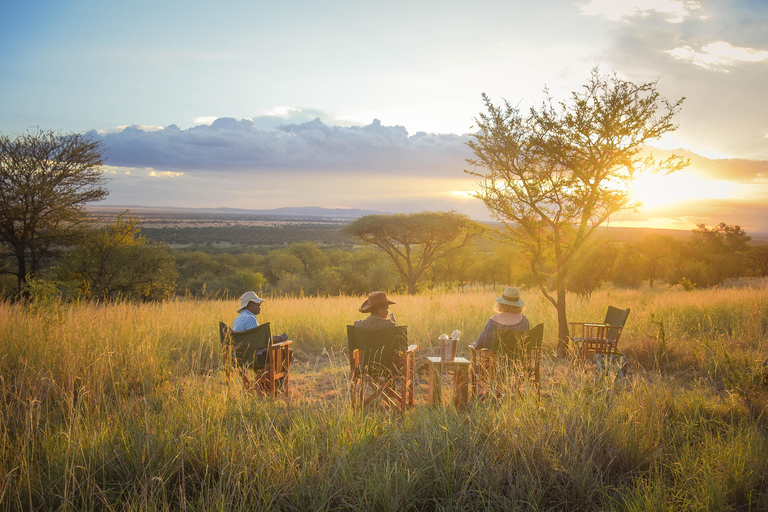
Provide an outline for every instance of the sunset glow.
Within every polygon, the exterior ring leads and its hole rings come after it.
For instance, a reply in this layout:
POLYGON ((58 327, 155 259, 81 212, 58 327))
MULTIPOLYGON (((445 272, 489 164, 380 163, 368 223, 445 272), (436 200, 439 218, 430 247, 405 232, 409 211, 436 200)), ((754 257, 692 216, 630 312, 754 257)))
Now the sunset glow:
POLYGON ((109 193, 103 204, 156 207, 265 209, 286 207, 333 206, 387 213, 454 210, 481 221, 495 220, 483 202, 472 196, 478 185, 463 172, 474 156, 469 145, 484 107, 483 94, 495 105, 506 103, 523 113, 551 99, 553 106, 579 92, 593 70, 641 85, 654 83, 660 99, 679 106, 670 122, 677 128, 647 142, 648 153, 663 159, 676 153, 691 160, 691 166, 672 176, 643 176, 634 186, 634 198, 642 205, 612 216, 611 221, 670 227, 726 222, 768 233, 768 140, 766 136, 768 65, 768 11, 761 0, 563 0, 556 2, 493 0, 486 2, 320 2, 305 0, 270 4, 234 0, 218 10, 199 0, 184 1, 182 12, 174 2, 104 2, 95 10, 91 2, 4 2, 0 47, 14 50, 0 53, 0 97, 14 99, 0 108, 0 135, 16 135, 35 128, 88 134, 103 146, 109 193))
POLYGON ((670 175, 665 175, 646 173, 635 181, 633 189, 635 199, 641 202, 642 209, 654 209, 693 201, 711 199, 727 199, 740 197, 742 187, 735 183, 719 180, 705 179, 690 173, 683 171, 670 175))

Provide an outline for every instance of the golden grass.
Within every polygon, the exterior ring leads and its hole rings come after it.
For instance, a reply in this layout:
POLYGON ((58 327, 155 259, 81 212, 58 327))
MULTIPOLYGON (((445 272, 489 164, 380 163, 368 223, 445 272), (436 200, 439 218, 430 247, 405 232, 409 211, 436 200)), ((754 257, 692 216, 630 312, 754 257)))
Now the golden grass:
MULTIPOLYGON (((674 290, 603 290, 586 300, 570 297, 570 320, 601 320, 608 304, 632 309, 620 347, 631 360, 631 375, 618 381, 596 378, 582 367, 553 357, 556 338, 554 311, 536 291, 524 293, 529 320, 546 325, 541 400, 530 394, 478 403, 466 410, 426 407, 426 374, 418 375, 417 407, 402 416, 376 408, 363 412, 350 408, 346 393, 346 325, 363 316, 356 311, 364 297, 269 298, 259 319, 292 336, 297 355, 293 369, 294 392, 291 400, 263 400, 243 392, 236 379, 227 384, 221 365, 217 323, 234 319, 237 301, 173 301, 160 304, 35 304, 32 308, 0 302, 0 509, 145 510, 220 509, 320 510, 487 509, 764 509, 768 504, 768 441, 765 437, 767 396, 762 361, 768 354, 768 288, 760 287, 686 292, 674 290)), ((463 330, 462 346, 474 340, 493 311, 494 291, 474 291, 393 297, 393 310, 423 354, 435 352, 439 333, 463 330)))

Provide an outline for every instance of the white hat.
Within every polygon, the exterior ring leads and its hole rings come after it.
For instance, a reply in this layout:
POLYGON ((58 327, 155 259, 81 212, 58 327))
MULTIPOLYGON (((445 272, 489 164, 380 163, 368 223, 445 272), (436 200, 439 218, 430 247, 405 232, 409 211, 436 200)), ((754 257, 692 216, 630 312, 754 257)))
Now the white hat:
POLYGON ((256 293, 252 291, 247 291, 240 297, 240 301, 241 307, 237 310, 238 314, 248 306, 249 302, 260 303, 264 301, 264 299, 258 297, 256 293))
POLYGON ((525 306, 525 302, 520 298, 520 294, 518 288, 514 287, 507 287, 504 291, 501 297, 496 298, 495 301, 499 303, 508 305, 521 307, 525 306))

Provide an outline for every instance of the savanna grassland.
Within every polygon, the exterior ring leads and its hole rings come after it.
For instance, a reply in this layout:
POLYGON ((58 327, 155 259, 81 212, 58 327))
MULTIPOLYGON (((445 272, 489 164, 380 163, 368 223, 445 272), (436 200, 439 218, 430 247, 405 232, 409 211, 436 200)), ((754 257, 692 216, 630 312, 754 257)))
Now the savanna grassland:
MULTIPOLYGON (((597 378, 589 368, 555 356, 555 311, 533 290, 524 294, 529 320, 546 324, 540 399, 535 393, 475 403, 466 410, 426 406, 426 372, 419 370, 415 406, 403 415, 380 408, 353 410, 346 395, 346 325, 359 317, 360 297, 268 299, 260 319, 294 338, 293 392, 289 398, 267 399, 245 393, 236 379, 227 383, 222 367, 217 321, 233 321, 236 301, 174 301, 152 304, 0 304, 0 508, 7 510, 768 510, 768 444, 766 414, 768 398, 763 362, 768 354, 768 288, 763 281, 751 287, 687 292, 666 289, 600 290, 589 300, 570 297, 569 320, 600 321, 608 304, 632 309, 620 347, 629 359, 629 374, 622 379, 597 378)), ((435 353, 438 335, 459 328, 468 343, 483 329, 497 292, 490 290, 394 297, 393 310, 422 357, 435 353)))

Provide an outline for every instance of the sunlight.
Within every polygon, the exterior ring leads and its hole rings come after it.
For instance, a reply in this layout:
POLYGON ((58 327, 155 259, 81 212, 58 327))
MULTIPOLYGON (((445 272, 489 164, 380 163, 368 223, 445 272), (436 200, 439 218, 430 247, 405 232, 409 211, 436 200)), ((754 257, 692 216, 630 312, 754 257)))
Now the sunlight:
POLYGON ((474 199, 474 196, 475 192, 473 191, 454 190, 450 192, 451 195, 458 199, 474 199))
POLYGON ((633 189, 635 199, 641 202, 643 208, 651 209, 678 204, 688 201, 707 199, 724 199, 740 197, 739 184, 727 181, 706 179, 687 173, 677 173, 669 175, 647 173, 642 175, 634 182, 633 189))

